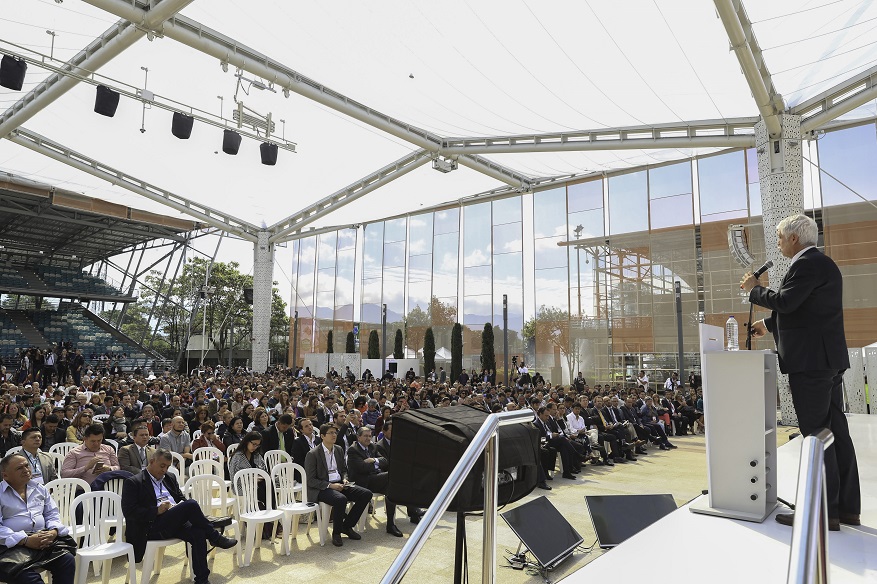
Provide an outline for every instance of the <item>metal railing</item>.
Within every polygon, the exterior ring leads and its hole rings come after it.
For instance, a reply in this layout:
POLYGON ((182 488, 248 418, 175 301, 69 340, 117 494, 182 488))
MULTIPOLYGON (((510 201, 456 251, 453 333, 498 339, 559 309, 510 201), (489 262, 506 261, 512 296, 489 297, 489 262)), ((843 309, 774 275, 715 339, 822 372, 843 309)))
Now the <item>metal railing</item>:
POLYGON ((482 557, 482 584, 494 584, 496 572, 496 551, 495 538, 497 519, 497 507, 496 500, 498 488, 499 454, 499 438, 497 432, 500 426, 531 422, 535 419, 535 411, 528 409, 490 414, 486 419, 430 506, 406 544, 382 579, 380 584, 398 584, 402 579, 476 463, 479 455, 484 451, 484 499, 482 557))
POLYGON ((829 584, 828 564, 828 543, 827 539, 828 521, 824 466, 824 452, 835 440, 830 430, 824 429, 818 433, 804 438, 801 453, 797 489, 796 509, 791 543, 787 584, 829 584))

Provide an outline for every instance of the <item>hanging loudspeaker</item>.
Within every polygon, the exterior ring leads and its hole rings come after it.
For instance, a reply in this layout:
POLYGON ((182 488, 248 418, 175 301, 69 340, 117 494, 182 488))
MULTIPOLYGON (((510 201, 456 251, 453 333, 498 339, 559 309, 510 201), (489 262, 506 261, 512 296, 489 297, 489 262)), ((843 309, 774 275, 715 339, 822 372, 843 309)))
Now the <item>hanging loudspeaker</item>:
POLYGON ((95 101, 94 112, 111 118, 115 115, 120 99, 120 94, 105 86, 99 85, 97 89, 95 101))
POLYGON ((278 153, 278 146, 275 144, 264 142, 260 146, 261 161, 263 165, 276 165, 278 153))
POLYGON ((194 122, 194 118, 178 112, 174 112, 172 122, 172 134, 179 139, 189 139, 192 132, 194 122))
POLYGON ((233 130, 225 129, 223 135, 223 142, 222 149, 224 153, 231 155, 237 155, 238 153, 242 138, 240 134, 233 130))
POLYGON ((4 55, 0 64, 0 86, 13 90, 18 91, 22 89, 27 67, 27 62, 20 60, 8 55, 4 55))

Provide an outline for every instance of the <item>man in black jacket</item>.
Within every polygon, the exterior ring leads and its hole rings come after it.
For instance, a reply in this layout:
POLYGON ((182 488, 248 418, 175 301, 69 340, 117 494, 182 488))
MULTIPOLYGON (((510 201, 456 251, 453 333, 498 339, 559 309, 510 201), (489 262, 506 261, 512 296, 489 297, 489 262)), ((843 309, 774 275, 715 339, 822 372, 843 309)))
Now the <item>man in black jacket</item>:
POLYGON ((124 480, 122 496, 122 509, 127 524, 126 541, 134 547, 135 561, 141 562, 148 540, 179 538, 190 544, 192 551, 191 560, 195 584, 207 584, 210 571, 207 564, 207 540, 215 547, 230 549, 237 544, 236 540, 225 537, 211 526, 197 502, 192 499, 185 499, 173 474, 166 472, 173 462, 170 451, 159 447, 153 454, 148 466, 140 473, 124 480))
POLYGON ((265 430, 262 434, 262 450, 263 454, 273 450, 281 450, 286 452, 295 460, 294 452, 295 432, 292 427, 293 420, 291 414, 282 414, 272 426, 265 430))
MULTIPOLYGON (((347 450, 348 477, 351 482, 374 493, 386 494, 389 480, 388 468, 390 463, 387 458, 380 455, 377 450, 377 445, 371 443, 372 433, 371 429, 362 425, 356 432, 357 439, 347 450)), ((386 532, 396 537, 402 537, 402 533, 394 523, 396 505, 390 500, 385 498, 387 517, 386 532)))
POLYGON ((315 430, 313 424, 309 418, 298 418, 298 436, 293 442, 292 450, 291 454, 295 463, 304 466, 305 458, 308 452, 321 443, 321 439, 315 430))
MULTIPOLYGON (((762 287, 752 273, 746 273, 739 287, 749 292, 749 302, 771 309, 771 316, 752 325, 753 338, 763 337, 767 332, 772 332, 777 348, 781 372, 788 374, 791 395, 801 433, 807 437, 826 427, 833 432, 834 442, 825 452, 825 468, 829 529, 839 531, 839 524, 860 525, 861 497, 856 457, 843 407, 842 382, 844 371, 850 367, 844 331, 842 275, 834 261, 817 249, 818 227, 814 220, 802 214, 784 218, 777 226, 777 244, 783 256, 793 260, 777 291, 762 287)), ((788 525, 793 523, 793 514, 781 514, 776 516, 778 522, 788 525)))

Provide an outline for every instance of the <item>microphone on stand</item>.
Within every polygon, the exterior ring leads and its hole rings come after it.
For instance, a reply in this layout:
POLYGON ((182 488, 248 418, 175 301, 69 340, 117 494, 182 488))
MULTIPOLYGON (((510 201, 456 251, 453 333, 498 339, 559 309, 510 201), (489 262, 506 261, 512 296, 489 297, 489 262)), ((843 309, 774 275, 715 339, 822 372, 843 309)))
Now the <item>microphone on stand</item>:
MULTIPOLYGON (((749 322, 746 323, 747 331, 747 336, 745 345, 747 350, 751 350, 752 336, 753 305, 750 301, 749 318, 749 322)), ((768 260, 752 274, 757 279, 774 265, 773 261, 768 260)))

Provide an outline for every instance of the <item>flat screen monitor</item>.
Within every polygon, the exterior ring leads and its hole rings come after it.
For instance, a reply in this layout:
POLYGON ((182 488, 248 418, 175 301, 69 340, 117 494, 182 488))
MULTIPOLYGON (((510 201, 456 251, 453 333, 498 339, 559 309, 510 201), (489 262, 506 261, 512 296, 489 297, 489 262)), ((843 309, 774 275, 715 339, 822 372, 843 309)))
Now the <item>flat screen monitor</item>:
POLYGON ((675 501, 671 494, 654 494, 652 495, 620 495, 586 496, 586 504, 601 548, 610 548, 618 545, 630 537, 677 509, 675 501))
POLYGON ((583 539, 546 497, 541 496, 509 511, 501 514, 501 516, 543 568, 552 568, 573 553, 573 550, 582 543, 583 539))

